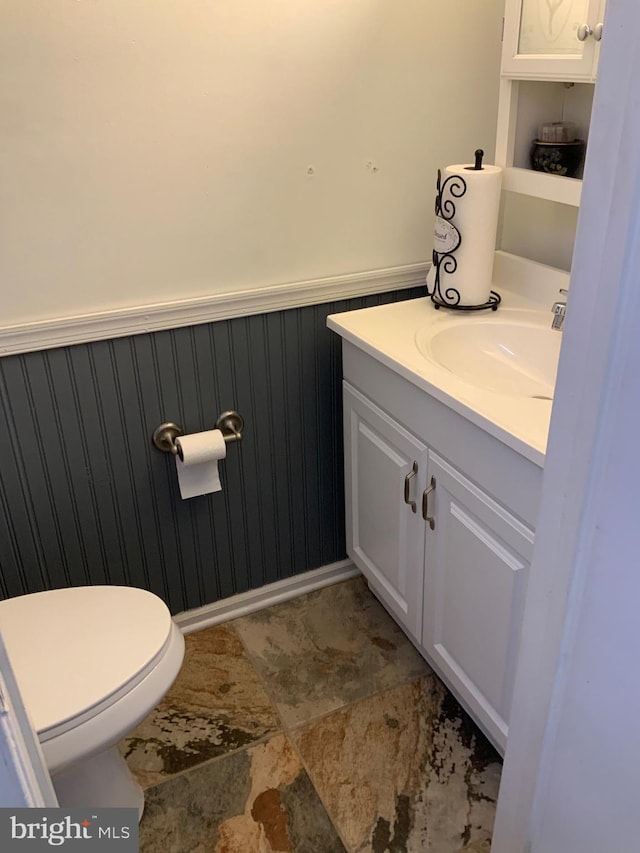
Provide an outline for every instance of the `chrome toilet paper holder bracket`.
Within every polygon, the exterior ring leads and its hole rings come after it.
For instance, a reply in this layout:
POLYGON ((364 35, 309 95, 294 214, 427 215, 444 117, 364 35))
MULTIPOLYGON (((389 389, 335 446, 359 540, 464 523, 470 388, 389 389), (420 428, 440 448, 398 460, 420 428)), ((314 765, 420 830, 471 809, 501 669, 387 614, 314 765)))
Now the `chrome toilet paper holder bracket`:
MULTIPOLYGON (((165 422, 158 426, 152 434, 152 443, 160 451, 177 455, 182 459, 181 449, 176 443, 176 438, 184 434, 183 427, 173 422, 165 422)), ((221 413, 215 423, 215 428, 220 430, 226 443, 241 441, 244 427, 244 419, 237 411, 231 410, 221 413)))

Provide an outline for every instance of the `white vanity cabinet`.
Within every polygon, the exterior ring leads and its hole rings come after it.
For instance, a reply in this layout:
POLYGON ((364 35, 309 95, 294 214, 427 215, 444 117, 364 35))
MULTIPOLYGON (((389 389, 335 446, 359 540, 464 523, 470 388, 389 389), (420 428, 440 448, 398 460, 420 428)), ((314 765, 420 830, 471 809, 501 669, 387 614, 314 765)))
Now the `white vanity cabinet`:
POLYGON ((505 749, 521 622, 541 481, 541 469, 345 340, 343 344, 347 551, 380 600, 498 748, 505 749))
POLYGON ((419 506, 423 491, 428 455, 427 446, 356 390, 344 382, 344 408, 347 551, 386 606, 415 643, 421 643, 423 574, 415 568, 423 565, 425 544, 424 523, 419 506))
POLYGON ((427 656, 461 700, 481 722, 491 738, 504 750, 506 743, 511 696, 514 680, 519 634, 534 537, 532 531, 459 471, 431 451, 428 470, 429 481, 435 487, 429 501, 435 527, 427 529, 422 636, 422 646, 427 656))

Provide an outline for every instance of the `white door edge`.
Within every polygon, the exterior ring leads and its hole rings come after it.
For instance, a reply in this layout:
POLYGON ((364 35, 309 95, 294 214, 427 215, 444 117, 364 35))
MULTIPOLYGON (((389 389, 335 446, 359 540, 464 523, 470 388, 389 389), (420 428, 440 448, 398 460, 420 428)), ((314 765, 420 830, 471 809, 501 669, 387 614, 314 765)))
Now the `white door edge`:
MULTIPOLYGON (((584 609, 584 589, 591 538, 599 520, 593 510, 602 482, 607 437, 617 419, 637 416, 637 400, 621 399, 618 388, 620 355, 637 339, 639 318, 637 270, 640 263, 640 167, 637 156, 640 127, 638 80, 640 73, 640 7, 635 0, 621 0, 608 6, 607 35, 602 48, 571 279, 572 285, 545 466, 541 506, 525 610, 517 677, 491 853, 521 853, 552 848, 535 846, 544 815, 545 793, 552 778, 551 755, 563 746, 557 742, 558 716, 569 678, 576 625, 584 609)), ((608 827, 618 779, 612 779, 607 801, 598 804, 598 821, 608 827)), ((575 784, 580 784, 580 767, 575 765, 575 784)), ((612 835, 608 849, 618 849, 612 835)), ((581 843, 572 849, 592 850, 581 843)))
POLYGON ((57 807, 58 803, 37 736, 32 726, 18 687, 2 636, 0 631, 0 807, 57 807))

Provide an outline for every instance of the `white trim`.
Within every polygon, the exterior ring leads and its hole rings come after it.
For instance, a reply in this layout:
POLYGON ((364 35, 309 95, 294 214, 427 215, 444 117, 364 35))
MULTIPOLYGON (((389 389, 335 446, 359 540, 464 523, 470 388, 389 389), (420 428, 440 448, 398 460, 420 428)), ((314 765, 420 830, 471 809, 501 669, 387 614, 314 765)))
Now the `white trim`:
POLYGON ((289 578, 194 609, 177 614, 174 619, 184 635, 193 632, 241 617, 276 604, 295 598, 315 590, 359 576, 360 572, 350 560, 344 560, 289 578))
POLYGON ((554 175, 514 166, 504 168, 502 190, 532 196, 572 206, 579 207, 581 198, 583 183, 581 179, 554 175))
POLYGON ((0 632, 0 789, 3 795, 1 805, 5 807, 56 807, 58 803, 41 747, 20 693, 2 635, 0 632))
MULTIPOLYGON (((613 585, 620 576, 612 569, 626 559, 631 573, 634 559, 625 557, 635 531, 606 548, 600 543, 615 530, 599 502, 605 491, 607 466, 613 467, 609 448, 628 453, 630 467, 635 462, 631 453, 609 440, 614 425, 637 420, 637 396, 631 383, 626 386, 627 404, 623 406, 621 362, 637 338, 637 271, 640 255, 637 224, 640 217, 640 166, 637 159, 640 130, 637 81, 640 70, 640 7, 636 0, 620 0, 607 8, 607 40, 602 45, 599 80, 596 87, 571 281, 576 283, 569 298, 543 480, 543 492, 524 615, 516 681, 509 724, 509 734, 493 836, 493 853, 526 853, 531 850, 622 850, 635 831, 635 811, 620 815, 620 790, 637 790, 637 760, 632 748, 623 767, 607 768, 616 732, 602 730, 597 752, 597 775, 608 787, 607 797, 592 783, 594 757, 572 751, 574 746, 558 739, 567 688, 574 674, 577 627, 584 615, 602 614, 607 603, 587 587, 593 576, 593 566, 603 562, 613 585), (564 817, 566 833, 558 843, 549 843, 549 835, 538 845, 542 831, 558 832, 558 822, 549 830, 550 796, 557 791, 558 765, 572 768, 573 785, 563 776, 565 790, 571 791, 572 805, 564 817), (595 811, 607 838, 603 848, 601 832, 582 832, 595 811)), ((634 710, 635 695, 619 688, 634 668, 627 663, 636 645, 615 646, 612 637, 603 633, 597 640, 603 647, 620 649, 605 688, 601 669, 593 667, 583 685, 581 717, 595 722, 602 719, 592 700, 597 691, 612 705, 623 704, 634 710)), ((616 500, 607 510, 626 519, 627 497, 618 485, 616 500)), ((614 614, 619 622, 630 617, 626 612, 614 614)), ((628 607, 634 607, 631 587, 628 607)), ((556 814, 566 803, 556 803, 556 814)))
POLYGON ((430 263, 419 263, 286 284, 247 289, 242 291, 217 293, 206 297, 190 298, 155 304, 134 306, 69 317, 62 317, 0 327, 0 356, 77 344, 199 324, 237 317, 271 312, 412 287, 424 284, 430 263))

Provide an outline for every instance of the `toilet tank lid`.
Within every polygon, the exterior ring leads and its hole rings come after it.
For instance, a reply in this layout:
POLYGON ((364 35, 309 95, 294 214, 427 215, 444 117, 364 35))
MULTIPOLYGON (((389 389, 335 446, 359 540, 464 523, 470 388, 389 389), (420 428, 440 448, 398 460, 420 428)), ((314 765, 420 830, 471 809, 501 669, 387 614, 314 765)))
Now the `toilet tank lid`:
POLYGON ((86 586, 46 591, 0 601, 0 626, 19 687, 35 730, 40 733, 89 711, 119 691, 152 665, 167 641, 171 630, 171 615, 163 601, 148 591, 131 587, 107 586, 86 586))

